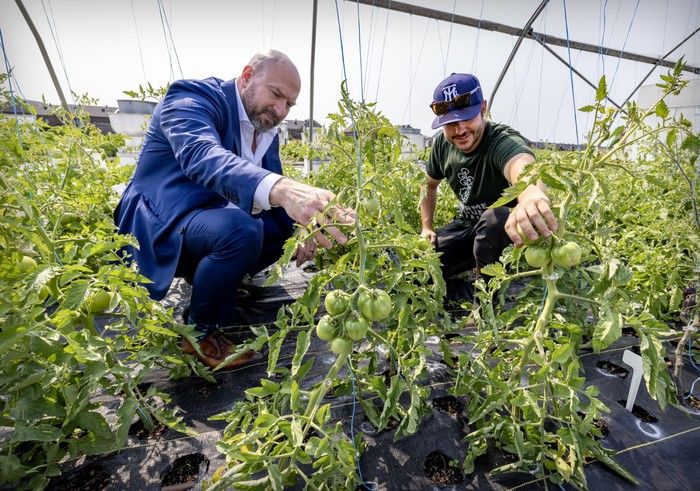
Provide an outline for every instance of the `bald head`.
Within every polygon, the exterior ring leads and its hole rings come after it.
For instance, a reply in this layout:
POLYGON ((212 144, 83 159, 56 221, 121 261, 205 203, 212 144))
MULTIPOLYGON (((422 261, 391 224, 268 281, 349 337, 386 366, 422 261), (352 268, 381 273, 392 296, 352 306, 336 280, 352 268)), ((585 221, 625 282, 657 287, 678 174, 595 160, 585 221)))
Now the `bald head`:
POLYGON ((272 50, 266 53, 257 53, 244 68, 237 80, 238 89, 246 112, 253 126, 259 131, 269 130, 281 122, 295 103, 301 87, 301 82, 299 74, 295 66, 287 56, 279 51, 272 50))
POLYGON ((280 51, 272 50, 265 53, 256 53, 247 64, 253 69, 254 76, 260 76, 265 74, 269 68, 273 66, 286 71, 290 77, 290 82, 296 82, 297 85, 300 85, 300 77, 296 67, 289 57, 280 51))

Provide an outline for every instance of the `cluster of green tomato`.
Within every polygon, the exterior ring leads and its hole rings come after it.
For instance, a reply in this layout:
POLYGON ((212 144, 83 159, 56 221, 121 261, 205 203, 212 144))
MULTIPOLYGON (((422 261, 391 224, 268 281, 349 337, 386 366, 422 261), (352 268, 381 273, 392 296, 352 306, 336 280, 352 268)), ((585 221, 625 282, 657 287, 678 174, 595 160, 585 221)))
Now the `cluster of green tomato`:
POLYGON ((392 308, 391 297, 382 289, 372 289, 361 286, 355 293, 351 294, 341 290, 334 290, 328 293, 324 302, 328 314, 320 318, 316 326, 316 333, 320 339, 330 342, 330 350, 337 354, 350 354, 354 342, 363 340, 366 336, 371 322, 383 320, 389 316, 392 308), (354 299, 357 300, 355 309, 354 299))
MULTIPOLYGON (((81 308, 85 313, 92 314, 104 313, 110 306, 113 294, 103 289, 98 289, 87 297, 81 308)), ((51 296, 57 301, 60 296, 58 285, 58 278, 54 277, 48 282, 42 286, 39 292, 39 298, 45 299, 51 296)), ((30 256, 24 255, 17 264, 18 271, 23 274, 31 274, 37 269, 38 265, 35 259, 30 256)))
POLYGON ((518 230, 525 245, 524 255, 527 263, 534 268, 542 268, 552 262, 557 266, 565 268, 570 268, 576 266, 581 263, 582 253, 580 246, 575 241, 559 242, 552 240, 541 240, 534 241, 525 235, 518 226, 518 230))

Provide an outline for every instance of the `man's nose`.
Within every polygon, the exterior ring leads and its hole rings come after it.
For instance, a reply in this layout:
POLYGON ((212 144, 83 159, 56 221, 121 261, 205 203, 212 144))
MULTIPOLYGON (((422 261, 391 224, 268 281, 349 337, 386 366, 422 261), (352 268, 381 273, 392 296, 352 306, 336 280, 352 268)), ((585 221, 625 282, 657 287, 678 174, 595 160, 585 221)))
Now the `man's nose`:
POLYGON ((466 133, 469 129, 468 125, 465 121, 461 121, 456 124, 455 128, 455 132, 461 134, 466 133))
POLYGON ((282 117, 286 115, 287 111, 288 111, 286 101, 278 101, 274 106, 274 110, 276 114, 278 117, 282 117))

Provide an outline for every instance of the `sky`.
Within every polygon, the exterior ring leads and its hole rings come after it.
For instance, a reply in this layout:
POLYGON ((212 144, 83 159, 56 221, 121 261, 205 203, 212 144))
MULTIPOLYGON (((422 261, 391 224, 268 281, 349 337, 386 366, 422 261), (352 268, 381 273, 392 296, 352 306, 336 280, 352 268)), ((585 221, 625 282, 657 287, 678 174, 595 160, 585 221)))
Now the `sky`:
MULTIPOLYGON (((308 119, 310 107, 312 0, 22 0, 44 41, 65 93, 89 94, 105 105, 115 106, 123 91, 134 89, 147 81, 156 87, 180 78, 235 78, 255 52, 276 49, 285 52, 296 64, 302 77, 302 91, 287 119, 308 119)), ((377 108, 395 124, 409 124, 430 136, 433 116, 429 106, 435 86, 451 72, 476 73, 488 100, 517 37, 359 4, 351 0, 318 0, 317 42, 314 81, 314 119, 325 125, 327 114, 337 110, 341 81, 346 78, 353 99, 377 102, 377 108)), ((535 31, 563 38, 570 39, 657 57, 665 53, 700 25, 700 0, 551 0, 533 25, 535 31)), ((575 113, 574 108, 590 104, 595 91, 575 75, 572 92, 569 69, 533 41, 524 40, 494 99, 491 119, 510 124, 531 140, 572 143, 583 140, 592 123, 590 113, 575 113)), ((0 29, 15 84, 25 98, 59 101, 37 46, 14 1, 0 0, 0 29)), ((572 50, 570 55, 576 69, 595 82, 605 73, 612 99, 623 102, 651 68, 648 64, 572 50)), ((405 2, 447 12, 522 27, 541 0, 404 0, 405 2)), ((687 63, 700 66, 700 32, 668 58, 675 61, 683 54, 687 63)), ((658 67, 646 83, 655 83, 667 69, 658 67)), ((566 48, 553 47, 564 59, 569 57, 566 48)))

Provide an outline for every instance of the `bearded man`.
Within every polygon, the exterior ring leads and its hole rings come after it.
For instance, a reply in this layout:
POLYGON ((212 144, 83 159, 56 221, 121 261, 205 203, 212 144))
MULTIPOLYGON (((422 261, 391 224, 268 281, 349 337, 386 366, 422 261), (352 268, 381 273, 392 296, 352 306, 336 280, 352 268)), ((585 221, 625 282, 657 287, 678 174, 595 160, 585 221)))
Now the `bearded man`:
MULTIPOLYGON (((236 323, 235 300, 238 287, 245 274, 254 274, 277 260, 282 253, 284 241, 292 234, 294 221, 306 226, 313 219, 352 222, 354 211, 337 207, 328 213, 327 206, 334 197, 333 193, 283 177, 279 154, 279 139, 276 128, 295 104, 301 85, 299 73, 289 58, 281 52, 271 51, 253 57, 236 79, 226 81, 216 78, 175 81, 154 111, 133 176, 114 214, 120 233, 134 234, 140 247, 127 250, 138 264, 140 272, 152 282, 146 285, 152 298, 159 300, 165 296, 174 277, 186 277, 192 284, 192 294, 187 322, 196 326, 201 354, 184 338, 181 344, 184 352, 196 354, 209 367, 218 366, 236 347, 219 329, 236 323)), ((334 242, 343 244, 348 240, 337 228, 326 228, 328 236, 318 233, 296 252, 298 265, 312 258, 317 246, 331 247, 334 242)), ((255 354, 249 353, 228 364, 232 366, 248 361, 255 354)))

